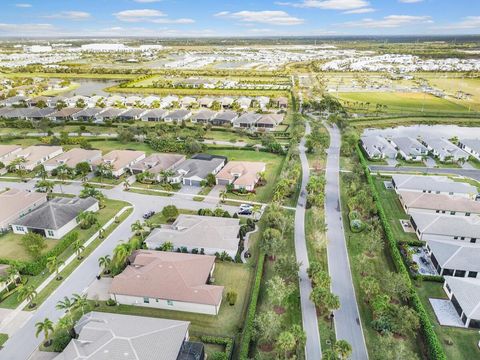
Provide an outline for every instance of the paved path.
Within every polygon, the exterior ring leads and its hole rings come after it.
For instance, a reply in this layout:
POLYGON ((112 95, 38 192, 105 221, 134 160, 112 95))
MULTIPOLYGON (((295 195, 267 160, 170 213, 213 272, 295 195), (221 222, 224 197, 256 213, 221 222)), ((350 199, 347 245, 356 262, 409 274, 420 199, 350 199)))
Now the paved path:
POLYGON ((325 219, 326 217, 328 243, 327 247, 329 272, 332 280, 332 292, 340 297, 340 308, 334 312, 334 318, 336 337, 338 339, 346 340, 353 348, 352 359, 357 360, 368 359, 368 355, 361 325, 359 313, 355 294, 344 232, 340 201, 339 163, 340 155, 341 135, 339 130, 336 126, 332 127, 326 125, 330 136, 330 146, 327 152, 326 175, 325 219))
POLYGON ((406 173, 410 172, 443 175, 455 175, 467 177, 471 178, 475 180, 480 181, 480 169, 449 168, 437 168, 415 167, 397 167, 385 165, 370 165, 369 167, 372 173, 381 172, 385 172, 406 173))
MULTIPOLYGON (((301 263, 299 274, 302 317, 303 328, 307 335, 306 350, 306 360, 317 360, 322 358, 318 324, 315 305, 310 299, 310 295, 312 290, 310 279, 308 278, 307 271, 309 264, 305 234, 305 215, 306 193, 305 189, 309 179, 309 167, 305 151, 305 136, 301 141, 299 147, 302 166, 302 176, 301 193, 298 199, 295 217, 295 249, 297 261, 301 263)), ((306 122, 306 134, 310 133, 310 126, 306 122)))
MULTIPOLYGON (((141 220, 144 213, 149 210, 160 211, 164 206, 173 204, 180 208, 195 209, 209 207, 213 209, 215 205, 202 202, 196 202, 190 199, 181 198, 177 199, 170 197, 155 197, 121 191, 118 187, 110 190, 102 190, 108 198, 126 201, 134 206, 134 212, 112 232, 74 271, 48 298, 36 311, 32 313, 32 317, 15 333, 9 339, 0 353, 0 359, 17 360, 27 360, 41 342, 41 338, 35 338, 35 323, 47 318, 55 322, 62 316, 63 312, 55 309, 55 304, 65 296, 70 296, 74 293, 83 293, 94 280, 99 271, 98 262, 99 257, 112 253, 117 244, 130 238, 132 234, 130 224, 137 220, 141 220)), ((0 187, 32 189, 35 181, 24 183, 0 182, 0 187)), ((63 189, 67 193, 78 194, 82 187, 78 184, 63 185, 63 189)), ((225 209, 232 212, 237 210, 237 207, 227 206, 221 206, 225 209)), ((54 191, 59 191, 58 185, 54 191)))

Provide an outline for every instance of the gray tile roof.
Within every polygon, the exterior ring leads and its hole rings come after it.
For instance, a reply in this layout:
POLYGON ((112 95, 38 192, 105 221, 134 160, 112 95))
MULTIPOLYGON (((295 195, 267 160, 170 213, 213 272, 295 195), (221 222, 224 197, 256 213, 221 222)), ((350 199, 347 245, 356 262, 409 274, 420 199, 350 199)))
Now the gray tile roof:
POLYGON ((472 319, 480 320, 480 279, 466 278, 453 277, 449 276, 445 276, 445 281, 446 281, 465 314, 472 319))
POLYGON ((386 139, 382 137, 377 135, 371 136, 364 136, 360 139, 365 150, 371 156, 381 155, 383 154, 388 158, 395 158, 397 151, 386 139))
POLYGON ((121 359, 132 360, 176 360, 188 332, 189 322, 136 316, 91 312, 82 317, 74 328, 79 335, 77 339, 73 339, 62 353, 53 360, 115 360, 121 359))
POLYGON ((147 120, 150 119, 163 119, 164 117, 167 113, 168 112, 162 109, 151 109, 153 110, 149 110, 143 114, 142 113, 141 119, 147 120))
POLYGON ((77 217, 79 213, 89 208, 95 204, 97 200, 91 197, 83 199, 77 198, 60 198, 55 198, 45 203, 27 215, 15 222, 15 225, 25 226, 29 228, 58 230, 77 217))
POLYGON ((436 240, 429 240, 428 244, 439 264, 443 268, 463 270, 480 272, 480 247, 468 243, 462 244, 458 244, 457 242, 436 240))
POLYGON ((250 112, 243 114, 232 122, 235 124, 246 124, 253 125, 263 116, 260 114, 250 112))
POLYGON ((412 190, 437 192, 435 191, 444 192, 452 192, 456 194, 477 194, 478 191, 476 187, 466 183, 456 182, 449 178, 444 176, 434 176, 412 175, 395 174, 392 177, 397 187, 402 190, 412 190))
POLYGON ((424 155, 428 153, 428 149, 425 146, 415 139, 408 137, 400 137, 396 138, 393 138, 392 141, 397 147, 407 155, 418 156, 424 155))
POLYGON ((165 119, 174 120, 182 120, 191 113, 189 110, 181 109, 180 110, 176 110, 171 112, 167 115, 166 114, 165 119))
POLYGON ((480 218, 476 216, 467 217, 463 216, 439 215, 435 214, 412 211, 411 216, 422 233, 443 236, 454 236, 470 238, 480 238, 480 218))
POLYGON ((196 176, 202 179, 206 178, 208 174, 212 173, 222 162, 226 162, 224 158, 219 158, 215 157, 207 158, 195 157, 188 159, 176 166, 173 170, 176 173, 185 173, 184 177, 188 178, 196 176))
POLYGON ((424 141, 430 149, 431 148, 437 154, 441 157, 451 157, 454 161, 462 158, 468 158, 469 154, 462 150, 445 139, 435 138, 431 138, 429 139, 425 139, 424 141))
POLYGON ((480 153, 480 139, 477 138, 473 139, 463 139, 458 142, 467 146, 472 149, 478 153, 480 153))
POLYGON ((208 109, 203 109, 205 110, 202 110, 192 116, 192 120, 197 121, 208 121, 213 118, 216 114, 217 113, 213 111, 208 109))
POLYGON ((213 120, 231 121, 230 122, 234 120, 238 116, 236 112, 230 111, 224 111, 217 113, 213 120))

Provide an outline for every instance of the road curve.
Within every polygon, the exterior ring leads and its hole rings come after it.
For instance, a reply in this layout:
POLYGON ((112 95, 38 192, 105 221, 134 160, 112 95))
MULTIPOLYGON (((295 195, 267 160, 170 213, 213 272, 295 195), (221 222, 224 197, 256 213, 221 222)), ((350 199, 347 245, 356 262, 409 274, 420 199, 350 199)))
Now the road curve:
POLYGON ((331 288, 333 293, 340 297, 340 308, 334 312, 334 321, 337 340, 345 340, 351 345, 353 350, 351 358, 355 360, 369 359, 361 324, 351 272, 344 231, 342 215, 340 204, 340 183, 339 178, 341 135, 339 129, 335 126, 326 125, 330 138, 330 145, 327 151, 325 201, 325 215, 328 243, 327 248, 329 272, 331 277, 332 284, 331 288))
MULTIPOLYGON (((307 271, 309 264, 306 242, 305 231, 305 218, 306 188, 309 178, 309 166, 305 151, 305 136, 301 141, 299 146, 300 158, 302 166, 302 175, 301 192, 297 202, 295 218, 295 249, 297 261, 301 263, 299 274, 299 280, 303 329, 306 333, 307 338, 305 352, 306 360, 319 360, 322 356, 317 317, 315 305, 310 299, 310 295, 312 290, 310 279, 308 278, 307 271)), ((306 134, 310 134, 310 126, 307 121, 306 126, 306 134)))

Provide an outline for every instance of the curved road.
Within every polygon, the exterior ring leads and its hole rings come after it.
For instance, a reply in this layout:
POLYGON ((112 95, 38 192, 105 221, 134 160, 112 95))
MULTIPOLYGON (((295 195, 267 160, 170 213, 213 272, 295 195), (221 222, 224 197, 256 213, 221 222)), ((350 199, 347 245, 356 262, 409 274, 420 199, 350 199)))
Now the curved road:
POLYGON ((352 277, 344 232, 342 214, 340 204, 340 183, 339 179, 341 135, 339 129, 335 126, 326 125, 330 138, 330 145, 327 153, 325 199, 325 217, 327 229, 328 246, 327 244, 328 264, 332 284, 331 291, 340 297, 340 308, 334 312, 334 319, 336 338, 340 340, 345 340, 351 345, 353 350, 351 359, 360 360, 369 359, 360 319, 352 277))
MULTIPOLYGON (((303 328, 307 336, 305 355, 307 360, 319 360, 322 356, 317 317, 315 305, 310 300, 310 296, 312 289, 310 280, 307 274, 307 270, 309 265, 305 234, 305 215, 306 193, 305 189, 309 179, 309 166, 305 151, 305 136, 301 141, 299 147, 300 156, 302 167, 302 176, 301 193, 297 202, 295 218, 295 251, 297 261, 301 263, 299 274, 302 318, 303 328)), ((310 125, 306 121, 306 134, 310 134, 310 125)))
MULTIPOLYGON (((134 212, 114 230, 73 272, 47 299, 31 316, 22 327, 15 332, 6 343, 4 348, 0 352, 0 359, 11 360, 27 360, 43 339, 35 337, 35 322, 43 321, 46 317, 55 322, 63 315, 63 311, 56 310, 54 305, 65 296, 70 296, 74 293, 83 293, 94 280, 99 270, 98 263, 99 257, 113 252, 114 247, 123 240, 128 240, 132 234, 130 225, 137 220, 142 220, 142 215, 147 211, 151 210, 160 211, 164 206, 173 204, 180 208, 192 209, 196 210, 203 207, 215 208, 216 204, 204 202, 197 202, 190 199, 156 196, 150 196, 122 191, 121 186, 110 190, 103 190, 104 194, 111 199, 126 201, 134 205, 134 212)), ((33 189, 35 181, 24 183, 0 182, 0 187, 33 189)), ((79 184, 62 186, 65 193, 78 194, 83 187, 79 184)), ((225 210, 236 211, 237 207, 222 206, 225 210)), ((58 185, 55 190, 59 192, 58 185)))

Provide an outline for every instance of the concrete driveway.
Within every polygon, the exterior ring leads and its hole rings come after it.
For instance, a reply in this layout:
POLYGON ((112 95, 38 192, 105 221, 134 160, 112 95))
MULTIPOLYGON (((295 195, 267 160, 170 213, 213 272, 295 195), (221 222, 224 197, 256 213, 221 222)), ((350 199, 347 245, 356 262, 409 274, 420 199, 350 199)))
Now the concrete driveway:
POLYGON ((437 165, 435 160, 431 157, 429 156, 425 158, 425 163, 426 167, 430 168, 434 168, 437 165))
POLYGON ((113 279, 114 278, 101 278, 100 280, 96 280, 92 282, 88 289, 86 293, 88 299, 93 300, 105 301, 111 298, 108 292, 112 283, 113 279))

